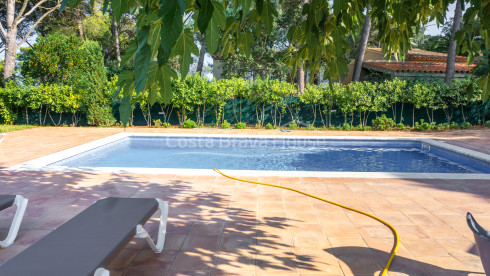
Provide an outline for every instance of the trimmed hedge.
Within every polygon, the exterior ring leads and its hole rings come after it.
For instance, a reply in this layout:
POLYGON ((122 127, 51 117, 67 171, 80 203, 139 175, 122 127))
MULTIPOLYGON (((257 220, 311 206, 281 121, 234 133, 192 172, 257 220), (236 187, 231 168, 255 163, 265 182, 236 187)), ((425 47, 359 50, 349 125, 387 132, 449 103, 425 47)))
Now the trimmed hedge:
MULTIPOLYGON (((304 94, 298 96, 294 85, 276 80, 262 79, 251 81, 236 78, 209 81, 198 76, 190 75, 183 79, 172 80, 173 94, 171 102, 167 105, 159 95, 154 105, 150 105, 147 93, 133 94, 132 101, 131 125, 152 125, 153 121, 160 120, 160 124, 182 124, 189 119, 195 121, 197 125, 222 125, 225 121, 234 124, 241 122, 250 125, 264 126, 269 124, 273 127, 286 126, 292 123, 309 128, 343 126, 347 124, 364 128, 372 123, 373 119, 383 115, 390 119, 390 124, 415 126, 416 122, 423 120, 430 124, 455 122, 460 123, 484 124, 488 119, 489 102, 482 103, 478 91, 472 94, 466 93, 466 89, 472 84, 470 80, 458 80, 450 84, 437 81, 427 82, 409 82, 397 79, 385 81, 381 83, 369 82, 357 82, 346 85, 335 83, 326 86, 308 85, 304 94)), ((57 125, 61 124, 70 125, 84 124, 101 125, 112 125, 118 117, 118 108, 120 97, 117 96, 116 78, 102 86, 96 97, 85 90, 53 84, 49 85, 31 86, 10 82, 5 89, 0 88, 0 122, 11 123, 28 123, 57 125), (96 100, 98 109, 94 110, 87 107, 96 100)))

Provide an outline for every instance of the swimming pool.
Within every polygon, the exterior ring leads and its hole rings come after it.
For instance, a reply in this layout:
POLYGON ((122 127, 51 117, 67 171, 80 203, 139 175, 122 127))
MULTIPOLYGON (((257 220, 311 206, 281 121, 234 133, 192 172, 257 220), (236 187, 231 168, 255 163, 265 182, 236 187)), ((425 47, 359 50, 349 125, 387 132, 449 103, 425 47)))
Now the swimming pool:
POLYGON ((252 171, 270 175, 301 174, 315 175, 329 173, 333 175, 348 173, 363 176, 372 173, 395 175, 404 174, 414 177, 418 174, 427 177, 431 175, 483 175, 490 176, 490 157, 484 154, 460 148, 426 138, 348 137, 272 136, 248 136, 196 135, 140 134, 117 134, 106 138, 56 154, 17 166, 20 169, 33 166, 43 170, 97 171, 158 173, 186 171, 203 172, 216 168, 244 173, 252 171))

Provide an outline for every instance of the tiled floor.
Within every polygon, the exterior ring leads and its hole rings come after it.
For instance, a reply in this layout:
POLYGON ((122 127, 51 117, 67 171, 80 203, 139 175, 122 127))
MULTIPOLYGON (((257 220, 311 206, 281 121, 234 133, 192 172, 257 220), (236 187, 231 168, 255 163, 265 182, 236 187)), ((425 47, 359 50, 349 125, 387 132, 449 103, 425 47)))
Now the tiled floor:
MULTIPOLYGON (((112 275, 376 275, 388 260, 393 241, 391 231, 376 221, 349 211, 288 191, 230 180, 220 176, 140 175, 68 173, 13 172, 0 171, 0 194, 22 194, 31 199, 18 237, 14 245, 0 251, 0 264, 6 261, 84 209, 97 199, 106 196, 141 197, 158 197, 170 203, 168 233, 163 254, 154 254, 142 240, 133 240, 118 256, 111 265, 112 275)), ((261 177, 247 177, 249 179, 296 188, 376 215, 394 225, 400 235, 401 244, 389 275, 483 275, 483 270, 472 237, 465 220, 465 213, 471 211, 483 226, 490 228, 490 182, 481 180, 435 180, 261 177)), ((9 133, 0 147, 0 166, 12 165, 122 131, 121 129, 79 128, 39 128, 9 133)), ((473 130, 431 134, 427 136, 490 153, 490 130, 473 130)), ((208 132, 262 134, 278 134, 280 132, 204 130, 208 132)), ((0 234, 5 234, 10 221, 4 218, 0 220, 0 234)), ((296 132, 293 134, 339 135, 331 132, 296 132)), ((156 229, 156 217, 146 224, 152 234, 156 229)), ((396 132, 388 135, 410 136, 414 133, 396 132)), ((143 132, 160 131, 155 129, 130 129, 143 132)), ((380 136, 388 133, 373 133, 380 136)))

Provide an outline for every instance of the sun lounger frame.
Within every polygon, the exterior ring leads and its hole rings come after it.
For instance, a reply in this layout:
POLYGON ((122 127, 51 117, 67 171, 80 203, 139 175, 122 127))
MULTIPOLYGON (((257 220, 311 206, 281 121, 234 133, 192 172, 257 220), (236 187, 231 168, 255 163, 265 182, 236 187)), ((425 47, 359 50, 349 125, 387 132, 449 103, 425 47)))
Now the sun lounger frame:
POLYGON ((0 246, 1 248, 5 248, 9 246, 14 242, 16 238, 27 206, 28 200, 28 199, 20 195, 16 195, 14 200, 12 204, 4 209, 2 210, 4 210, 15 205, 16 207, 16 211, 14 216, 8 233, 7 236, 4 240, 0 241, 0 246))

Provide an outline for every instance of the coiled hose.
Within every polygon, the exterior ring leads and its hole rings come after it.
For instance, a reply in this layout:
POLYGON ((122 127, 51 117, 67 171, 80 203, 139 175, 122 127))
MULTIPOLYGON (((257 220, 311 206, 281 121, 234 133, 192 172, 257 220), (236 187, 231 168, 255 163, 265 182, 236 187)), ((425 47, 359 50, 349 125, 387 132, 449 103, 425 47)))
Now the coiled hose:
POLYGON ((319 200, 331 204, 356 212, 374 219, 380 222, 389 228, 393 232, 394 238, 394 243, 389 260, 380 274, 382 276, 386 275, 387 272, 395 256, 398 249, 399 243, 399 237, 397 232, 395 228, 391 225, 385 221, 373 215, 341 204, 322 198, 302 191, 287 187, 271 184, 241 179, 230 176, 225 174, 218 169, 214 168, 213 170, 225 177, 238 181, 251 183, 268 186, 284 189, 299 193, 319 200))

